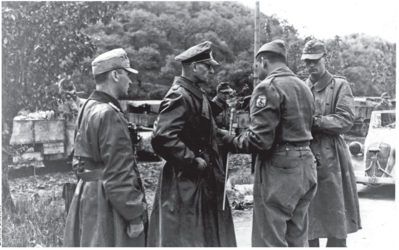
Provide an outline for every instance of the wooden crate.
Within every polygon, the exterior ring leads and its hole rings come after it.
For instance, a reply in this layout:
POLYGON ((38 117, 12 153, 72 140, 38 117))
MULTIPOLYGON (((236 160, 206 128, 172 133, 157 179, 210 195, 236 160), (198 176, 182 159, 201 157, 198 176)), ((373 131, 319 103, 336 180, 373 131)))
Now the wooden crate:
POLYGON ((34 143, 34 139, 33 128, 34 121, 32 120, 14 120, 13 123, 13 128, 12 135, 10 141, 10 145, 26 144, 30 144, 34 143))
POLYGON ((42 161, 43 159, 43 154, 42 156, 41 152, 26 152, 28 153, 24 153, 20 156, 17 156, 13 157, 13 163, 22 163, 30 161, 42 161))
POLYGON ((57 142, 55 143, 45 143, 43 144, 43 148, 42 152, 44 155, 53 154, 63 154, 65 151, 65 147, 63 142, 57 142))
POLYGON ((35 143, 48 143, 60 141, 64 141, 65 137, 65 120, 36 120, 34 123, 34 133, 35 143))
POLYGON ((61 120, 13 120, 13 129, 11 138, 10 143, 12 145, 26 144, 45 143, 64 141, 65 137, 65 120, 59 119, 61 120))

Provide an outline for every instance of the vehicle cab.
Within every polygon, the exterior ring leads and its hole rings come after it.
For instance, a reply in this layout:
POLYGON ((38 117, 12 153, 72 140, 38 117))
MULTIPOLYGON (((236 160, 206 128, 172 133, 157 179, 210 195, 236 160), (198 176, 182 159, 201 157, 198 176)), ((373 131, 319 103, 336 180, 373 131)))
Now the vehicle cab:
POLYGON ((364 145, 358 142, 352 142, 349 146, 356 179, 356 182, 368 185, 390 184, 394 184, 396 179, 395 168, 396 118, 395 110, 383 110, 381 111, 373 111, 371 115, 369 130, 364 145))

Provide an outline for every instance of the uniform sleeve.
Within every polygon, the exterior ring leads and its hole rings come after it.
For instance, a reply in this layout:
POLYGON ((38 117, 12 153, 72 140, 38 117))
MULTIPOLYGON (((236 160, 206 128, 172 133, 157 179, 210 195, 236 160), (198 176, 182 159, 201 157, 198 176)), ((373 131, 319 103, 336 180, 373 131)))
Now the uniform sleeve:
POLYGON ((337 135, 346 133, 352 126, 354 121, 354 99, 350 88, 348 83, 344 82, 341 87, 338 91, 334 101, 336 102, 335 113, 324 116, 322 116, 318 126, 314 127, 314 131, 320 131, 327 134, 333 135, 337 135))
POLYGON ((174 166, 186 166, 191 164, 195 158, 195 154, 180 140, 179 135, 183 129, 187 119, 188 114, 187 113, 189 104, 182 93, 178 91, 172 91, 167 94, 161 104, 158 117, 154 127, 153 136, 151 142, 154 151, 164 159, 169 162, 173 163, 174 166))
POLYGON ((280 113, 280 95, 274 86, 270 83, 260 83, 255 89, 250 101, 250 125, 249 129, 238 136, 233 141, 234 146, 232 149, 232 153, 256 153, 262 151, 269 150, 271 147, 275 138, 275 131, 279 123, 281 114, 280 113), (263 100, 265 101, 265 105, 262 104, 263 100))
POLYGON ((126 121, 123 120, 124 118, 114 110, 106 110, 103 113, 99 126, 98 134, 99 142, 99 148, 102 160, 105 164, 105 168, 103 174, 103 183, 106 195, 113 206, 126 220, 132 220, 140 216, 146 208, 146 204, 142 202, 144 195, 139 184, 138 178, 140 178, 135 171, 136 167, 133 152, 126 121))

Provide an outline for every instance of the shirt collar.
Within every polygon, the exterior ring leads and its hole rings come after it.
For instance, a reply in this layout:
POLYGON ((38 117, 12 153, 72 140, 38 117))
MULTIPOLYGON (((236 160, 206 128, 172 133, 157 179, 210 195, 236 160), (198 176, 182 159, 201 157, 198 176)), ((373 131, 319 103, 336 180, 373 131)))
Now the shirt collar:
POLYGON ((89 99, 104 103, 111 103, 115 105, 115 106, 121 110, 122 110, 121 106, 118 100, 113 97, 110 95, 104 92, 96 90, 94 90, 90 96, 89 99))

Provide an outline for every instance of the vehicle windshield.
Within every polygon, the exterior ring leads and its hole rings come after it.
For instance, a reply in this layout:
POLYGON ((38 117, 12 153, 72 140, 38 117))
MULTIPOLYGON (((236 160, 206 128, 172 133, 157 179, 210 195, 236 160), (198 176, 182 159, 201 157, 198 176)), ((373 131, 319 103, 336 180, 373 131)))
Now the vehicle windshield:
POLYGON ((373 128, 395 128, 396 126, 396 116, 395 111, 387 112, 377 112, 372 112, 370 124, 372 127, 373 128))

